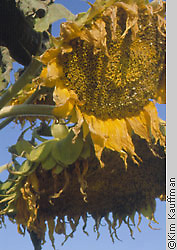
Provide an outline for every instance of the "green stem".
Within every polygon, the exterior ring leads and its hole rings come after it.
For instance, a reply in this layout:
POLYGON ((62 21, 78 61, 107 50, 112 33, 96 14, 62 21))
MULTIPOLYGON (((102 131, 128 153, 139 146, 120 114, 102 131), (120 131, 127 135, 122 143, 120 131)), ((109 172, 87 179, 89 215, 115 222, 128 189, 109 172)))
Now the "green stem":
POLYGON ((0 109, 2 109, 11 99, 13 97, 28 83, 33 79, 36 73, 39 69, 41 67, 42 63, 37 60, 33 58, 32 62, 30 64, 25 71, 17 81, 1 96, 0 101, 0 109))
MULTIPOLYGON (((35 92, 23 103, 26 104, 30 104, 35 100, 37 96, 41 94, 46 92, 47 90, 47 88, 46 87, 42 87, 39 89, 37 88, 35 92)), ((0 130, 2 129, 15 119, 16 118, 12 116, 10 117, 9 117, 1 122, 0 125, 0 130)))
MULTIPOLYGON (((0 130, 4 128, 6 126, 11 122, 13 121, 15 117, 8 117, 8 118, 1 122, 0 125, 0 130)), ((38 88, 24 103, 25 104, 30 104, 37 96, 39 92, 38 88)))
POLYGON ((53 113, 52 112, 55 106, 53 105, 45 105, 27 104, 23 104, 21 105, 9 106, 5 107, 0 110, 0 119, 8 117, 21 116, 45 116, 54 117, 53 113))

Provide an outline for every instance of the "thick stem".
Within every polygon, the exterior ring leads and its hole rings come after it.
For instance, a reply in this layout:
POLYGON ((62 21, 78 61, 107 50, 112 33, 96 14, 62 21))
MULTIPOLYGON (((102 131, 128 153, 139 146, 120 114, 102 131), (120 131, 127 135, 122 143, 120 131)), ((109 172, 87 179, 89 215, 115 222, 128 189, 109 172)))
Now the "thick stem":
POLYGON ((21 105, 9 106, 5 107, 0 110, 0 119, 8 117, 21 116, 47 116, 54 117, 53 113, 52 112, 55 106, 51 105, 45 105, 27 104, 23 104, 21 105))
MULTIPOLYGON (((46 87, 41 87, 40 89, 36 89, 36 91, 23 103, 26 104, 32 104, 32 103, 38 95, 39 95, 46 92, 46 87)), ((10 117, 9 117, 1 122, 0 125, 0 130, 2 129, 15 119, 16 118, 12 116, 10 117)))
POLYGON ((36 73, 39 69, 41 67, 42 63, 37 60, 33 58, 33 59, 29 66, 28 67, 18 80, 1 96, 0 101, 0 109, 2 109, 11 99, 13 97, 28 83, 33 79, 36 73))

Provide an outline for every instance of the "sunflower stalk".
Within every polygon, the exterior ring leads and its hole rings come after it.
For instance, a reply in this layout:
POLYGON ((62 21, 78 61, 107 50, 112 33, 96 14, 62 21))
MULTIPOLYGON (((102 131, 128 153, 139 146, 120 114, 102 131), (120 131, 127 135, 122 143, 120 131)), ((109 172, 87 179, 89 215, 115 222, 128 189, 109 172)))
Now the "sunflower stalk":
POLYGON ((55 106, 51 105, 44 105, 26 104, 21 104, 23 105, 9 106, 5 107, 0 110, 0 119, 8 117, 21 116, 25 116, 27 115, 34 116, 32 115, 37 116, 54 116, 52 112, 55 106))
MULTIPOLYGON (((24 103, 25 104, 32 104, 32 103, 36 98, 38 96, 41 94, 46 92, 46 87, 42 87, 39 89, 38 87, 36 90, 24 103)), ((12 116, 10 117, 9 117, 1 122, 0 125, 0 130, 2 129, 15 119, 16 118, 12 116)))

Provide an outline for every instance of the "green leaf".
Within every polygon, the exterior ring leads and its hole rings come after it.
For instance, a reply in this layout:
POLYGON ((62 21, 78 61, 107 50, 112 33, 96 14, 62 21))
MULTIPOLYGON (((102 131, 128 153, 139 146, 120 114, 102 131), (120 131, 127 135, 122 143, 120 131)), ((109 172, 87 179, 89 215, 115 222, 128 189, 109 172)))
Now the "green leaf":
POLYGON ((55 167, 56 163, 56 162, 52 156, 48 156, 42 163, 42 168, 46 170, 49 170, 55 167))
POLYGON ((4 182, 0 184, 0 191, 3 190, 1 191, 5 190, 8 190, 11 186, 15 184, 18 178, 16 177, 18 176, 15 176, 9 173, 8 179, 4 182))
POLYGON ((51 150, 55 143, 56 143, 58 142, 54 139, 55 140, 49 140, 32 149, 32 150, 28 156, 27 157, 29 161, 36 162, 43 162, 47 157, 51 151, 51 150))
POLYGON ((73 139, 75 135, 73 131, 71 130, 67 137, 57 142, 57 143, 53 149, 52 151, 52 155, 56 161, 60 163, 60 162, 66 165, 69 165, 75 162, 78 158, 79 157, 83 147, 83 141, 81 137, 79 136, 73 141, 73 139))
POLYGON ((27 172, 31 169, 32 163, 27 160, 25 160, 22 164, 20 168, 19 167, 19 172, 23 172, 23 173, 27 172))
POLYGON ((16 144, 16 149, 17 155, 20 155, 18 156, 22 155, 23 152, 29 154, 33 148, 33 145, 29 142, 23 139, 19 140, 16 144))
POLYGON ((16 154, 17 155, 16 145, 13 145, 8 148, 8 152, 12 154, 16 154))
POLYGON ((35 30, 42 32, 48 29, 49 27, 49 25, 58 20, 64 18, 68 21, 73 21, 75 19, 75 15, 73 14, 67 9, 62 5, 60 4, 51 4, 48 8, 48 13, 44 16, 46 17, 41 18, 37 18, 35 21, 35 27, 34 25, 35 30))
POLYGON ((22 164, 20 168, 19 167, 19 171, 14 171, 10 169, 9 170, 10 173, 14 175, 24 175, 28 173, 31 169, 32 165, 32 162, 31 162, 27 160, 25 160, 22 164))
POLYGON ((14 182, 14 181, 7 180, 7 181, 3 183, 0 187, 0 190, 6 190, 10 188, 14 182))

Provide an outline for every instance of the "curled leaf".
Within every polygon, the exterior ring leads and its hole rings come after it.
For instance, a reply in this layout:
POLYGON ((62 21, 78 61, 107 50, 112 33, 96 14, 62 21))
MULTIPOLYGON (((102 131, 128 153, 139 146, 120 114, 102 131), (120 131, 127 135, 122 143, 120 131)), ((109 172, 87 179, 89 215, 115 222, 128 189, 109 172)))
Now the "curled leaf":
POLYGON ((11 174, 16 175, 24 175, 28 173, 31 169, 32 165, 32 162, 31 162, 27 160, 25 160, 22 164, 20 168, 19 167, 19 171, 14 171, 8 167, 8 170, 11 174))
POLYGON ((16 146, 16 149, 17 155, 21 156, 23 152, 24 153, 27 153, 28 155, 31 151, 33 147, 31 143, 23 139, 22 139, 20 140, 19 140, 15 146, 16 146))
POLYGON ((55 167, 56 163, 56 162, 53 157, 49 155, 42 163, 42 168, 46 169, 44 170, 49 170, 55 167))
POLYGON ((44 142, 38 146, 32 149, 32 150, 28 156, 27 157, 29 161, 36 162, 41 162, 45 160, 51 151, 52 148, 56 142, 56 140, 49 140, 45 142, 44 142))
POLYGON ((77 136, 77 137, 73 143, 73 139, 75 136, 74 132, 71 130, 67 137, 57 142, 55 146, 52 151, 52 155, 57 162, 60 162, 66 165, 69 165, 75 162, 79 156, 82 150, 83 146, 83 141, 80 136, 77 136))

